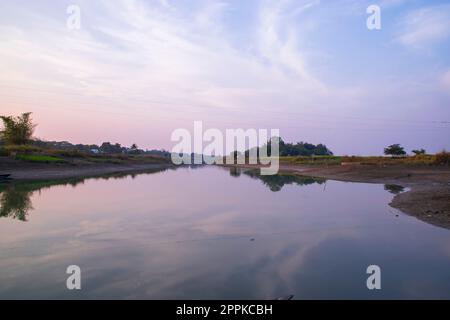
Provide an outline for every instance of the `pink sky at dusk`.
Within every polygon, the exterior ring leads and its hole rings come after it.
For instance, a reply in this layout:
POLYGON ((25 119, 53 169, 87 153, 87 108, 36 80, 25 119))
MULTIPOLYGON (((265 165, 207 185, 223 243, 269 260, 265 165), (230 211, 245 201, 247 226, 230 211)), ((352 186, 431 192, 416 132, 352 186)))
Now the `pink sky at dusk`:
POLYGON ((206 128, 279 128, 284 141, 305 141, 325 144, 337 154, 380 154, 386 145, 399 142, 409 151, 414 148, 425 148, 432 153, 450 147, 450 56, 450 6, 442 1, 418 1, 413 4, 402 1, 382 1, 383 27, 378 32, 366 29, 367 1, 198 1, 194 2, 164 1, 76 1, 81 10, 81 30, 71 30, 66 27, 68 2, 43 1, 17 1, 0 4, 0 81, 1 115, 15 115, 30 111, 38 124, 35 134, 41 139, 94 144, 110 141, 128 146, 135 142, 143 149, 171 149, 170 134, 177 128, 193 129, 193 121, 201 120, 206 128))

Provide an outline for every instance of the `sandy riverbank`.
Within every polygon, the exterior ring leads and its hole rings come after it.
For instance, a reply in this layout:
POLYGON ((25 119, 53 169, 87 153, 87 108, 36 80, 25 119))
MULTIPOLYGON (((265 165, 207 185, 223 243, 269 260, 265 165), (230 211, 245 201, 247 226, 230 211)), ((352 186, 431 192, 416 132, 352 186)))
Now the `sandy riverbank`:
MULTIPOLYGON (((342 166, 338 165, 328 166, 313 166, 286 164, 280 163, 280 173, 287 173, 328 179, 341 181, 367 183, 375 183, 389 185, 399 185, 410 190, 395 195, 390 205, 394 208, 398 209, 421 220, 434 225, 450 229, 450 167, 441 166, 408 166, 398 165, 386 166, 364 165, 352 165, 342 166)), ((249 165, 240 165, 238 167, 255 168, 255 166, 249 165)))

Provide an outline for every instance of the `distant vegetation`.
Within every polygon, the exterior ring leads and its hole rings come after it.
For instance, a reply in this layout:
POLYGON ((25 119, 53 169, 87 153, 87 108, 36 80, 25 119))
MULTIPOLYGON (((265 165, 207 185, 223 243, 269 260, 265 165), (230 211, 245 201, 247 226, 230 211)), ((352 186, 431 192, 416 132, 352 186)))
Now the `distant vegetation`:
POLYGON ((40 163, 56 164, 67 163, 76 165, 79 164, 97 164, 101 163, 110 164, 121 164, 144 163, 169 163, 170 158, 153 154, 141 153, 143 154, 123 153, 114 154, 112 153, 96 153, 81 151, 78 149, 56 149, 49 146, 42 147, 34 145, 7 145, 0 148, 0 156, 8 156, 20 161, 40 163))
POLYGON ((58 142, 56 141, 50 141, 34 140, 31 145, 46 149, 53 149, 65 151, 69 153, 71 152, 74 153, 97 154, 114 155, 124 154, 139 155, 152 155, 169 158, 171 154, 167 151, 161 150, 143 150, 138 148, 136 144, 134 144, 130 147, 125 147, 118 143, 103 142, 100 146, 95 144, 73 144, 69 142, 65 141, 58 142))
MULTIPOLYGON (((137 145, 133 144, 129 147, 124 147, 117 143, 104 142, 100 145, 90 144, 73 144, 69 142, 45 141, 33 139, 33 132, 36 126, 32 120, 30 111, 17 117, 9 116, 0 116, 4 127, 0 134, 0 157, 9 156, 21 161, 48 163, 64 163, 69 162, 73 164, 94 163, 107 163, 118 164, 134 162, 157 163, 166 163, 170 162, 171 153, 164 150, 140 150, 137 145)), ((374 165, 406 164, 421 165, 450 165, 450 153, 445 151, 433 155, 427 154, 424 149, 411 150, 414 156, 407 156, 403 147, 399 144, 392 144, 384 149, 384 154, 394 156, 394 158, 378 157, 334 156, 332 151, 323 144, 316 145, 306 142, 288 143, 279 138, 279 154, 282 162, 298 164, 321 165, 337 165, 351 163, 374 165)), ((244 152, 247 159, 254 150, 258 156, 261 149, 257 147, 244 152)), ((235 160, 240 153, 236 151, 233 154, 235 160)), ((270 146, 269 141, 266 145, 270 156, 270 146)), ((194 153, 190 156, 194 158, 194 153)))
MULTIPOLYGON (((282 138, 275 137, 271 139, 279 139, 279 156, 283 157, 296 156, 329 156, 334 154, 324 144, 320 144, 316 145, 309 143, 305 142, 289 143, 284 142, 282 138)), ((253 152, 259 156, 260 156, 261 152, 260 153, 261 148, 267 148, 267 152, 270 157, 271 151, 270 139, 268 142, 261 147, 256 147, 245 151, 245 156, 248 158, 251 154, 253 152)), ((236 151, 233 153, 235 158, 240 153, 236 151)))
POLYGON ((384 154, 387 155, 392 155, 397 156, 406 155, 406 152, 403 147, 400 146, 400 144, 393 144, 384 149, 384 154))
POLYGON ((31 113, 27 112, 17 117, 9 116, 0 116, 4 128, 0 133, 0 156, 9 156, 21 161, 41 163, 65 163, 69 162, 73 164, 94 163, 108 163, 117 164, 133 162, 156 163, 166 163, 170 161, 170 153, 163 150, 141 150, 135 143, 130 147, 124 147, 117 143, 103 142, 100 146, 96 145, 75 144, 65 141, 60 142, 52 141, 44 141, 37 139, 33 139, 33 132, 36 125, 32 122, 31 113))
POLYGON ((426 150, 422 148, 423 149, 416 150, 412 150, 412 153, 416 154, 414 155, 419 155, 426 154, 426 150))
POLYGON ((327 148, 324 144, 320 144, 316 145, 310 143, 304 142, 290 143, 286 143, 280 138, 279 146, 280 148, 280 156, 314 156, 312 155, 321 156, 329 156, 333 155, 333 152, 327 148))

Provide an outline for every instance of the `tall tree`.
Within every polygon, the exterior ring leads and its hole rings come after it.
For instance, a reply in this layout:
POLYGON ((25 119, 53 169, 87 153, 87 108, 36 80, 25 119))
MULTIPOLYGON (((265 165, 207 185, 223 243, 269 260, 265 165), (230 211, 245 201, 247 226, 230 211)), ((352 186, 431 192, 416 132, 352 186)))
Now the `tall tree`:
POLYGON ((384 154, 387 155, 404 155, 407 153, 403 150, 405 149, 399 145, 401 144, 393 144, 384 149, 384 154))
POLYGON ((10 116, 0 116, 3 122, 4 130, 0 132, 2 138, 6 144, 25 144, 31 140, 34 131, 35 125, 32 121, 31 116, 31 112, 28 112, 16 117, 10 116))

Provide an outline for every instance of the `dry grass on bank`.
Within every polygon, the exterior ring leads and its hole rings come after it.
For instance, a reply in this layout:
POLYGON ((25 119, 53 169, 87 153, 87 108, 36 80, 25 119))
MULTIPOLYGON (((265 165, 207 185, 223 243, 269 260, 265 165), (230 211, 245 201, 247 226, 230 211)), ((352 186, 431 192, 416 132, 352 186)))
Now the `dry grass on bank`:
POLYGON ((279 162, 286 163, 309 165, 358 165, 376 165, 380 166, 391 165, 450 165, 450 152, 443 151, 434 155, 428 155, 424 154, 412 156, 400 157, 398 158, 394 157, 366 156, 368 157, 360 156, 321 156, 301 157, 303 156, 295 157, 281 157, 279 162))
POLYGON ((132 163, 166 163, 171 160, 155 155, 148 155, 142 154, 138 155, 124 154, 92 154, 74 150, 63 150, 42 148, 30 145, 9 145, 7 146, 0 147, 0 156, 13 158, 19 161, 42 163, 70 163, 74 164, 91 163, 127 164, 132 163))

